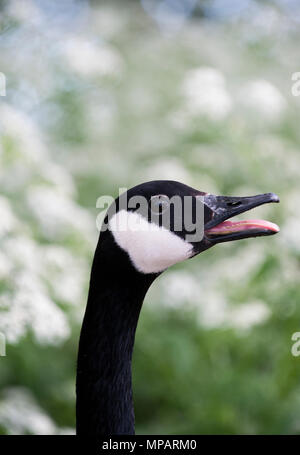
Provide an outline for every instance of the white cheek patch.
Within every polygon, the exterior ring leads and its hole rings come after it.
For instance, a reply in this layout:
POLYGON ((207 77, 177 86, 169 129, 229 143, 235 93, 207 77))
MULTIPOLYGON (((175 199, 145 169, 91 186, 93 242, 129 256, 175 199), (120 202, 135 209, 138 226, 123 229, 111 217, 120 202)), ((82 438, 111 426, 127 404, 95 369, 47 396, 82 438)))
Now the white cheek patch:
POLYGON ((116 242, 121 248, 127 252, 132 262, 136 269, 143 273, 157 273, 162 271, 174 264, 183 261, 192 255, 192 245, 179 237, 165 228, 149 222, 138 213, 121 210, 110 219, 109 226, 116 242))

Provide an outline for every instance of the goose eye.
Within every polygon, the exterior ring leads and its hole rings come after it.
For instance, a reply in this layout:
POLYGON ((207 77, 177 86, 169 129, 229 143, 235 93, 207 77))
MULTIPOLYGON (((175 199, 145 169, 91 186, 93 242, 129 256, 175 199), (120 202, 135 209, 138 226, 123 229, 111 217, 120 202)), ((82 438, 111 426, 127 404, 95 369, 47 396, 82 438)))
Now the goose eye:
POLYGON ((169 208, 170 204, 168 196, 164 195, 154 195, 156 196, 152 196, 150 200, 150 204, 151 212, 157 215, 157 214, 161 214, 163 213, 169 208))

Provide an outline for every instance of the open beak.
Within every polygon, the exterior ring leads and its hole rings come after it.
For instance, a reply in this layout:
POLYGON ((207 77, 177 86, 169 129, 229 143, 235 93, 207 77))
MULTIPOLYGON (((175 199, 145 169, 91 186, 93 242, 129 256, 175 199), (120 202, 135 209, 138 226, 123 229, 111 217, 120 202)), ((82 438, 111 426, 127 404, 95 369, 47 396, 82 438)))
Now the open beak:
POLYGON ((279 203, 279 197, 273 193, 264 194, 248 197, 235 197, 217 196, 210 194, 204 195, 204 203, 210 211, 210 219, 206 222, 204 230, 205 236, 211 243, 217 243, 235 240, 252 237, 270 235, 276 234, 280 230, 277 225, 268 221, 253 219, 249 220, 229 221, 228 219, 240 214, 260 205, 268 203, 279 203))

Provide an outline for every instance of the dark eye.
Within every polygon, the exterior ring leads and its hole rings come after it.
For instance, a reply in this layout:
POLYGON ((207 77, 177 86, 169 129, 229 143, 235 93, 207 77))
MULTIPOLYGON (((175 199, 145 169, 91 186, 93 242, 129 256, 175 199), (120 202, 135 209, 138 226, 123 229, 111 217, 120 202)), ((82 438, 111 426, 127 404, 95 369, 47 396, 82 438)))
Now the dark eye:
POLYGON ((152 196, 150 200, 150 204, 151 212, 157 215, 157 214, 161 214, 165 212, 169 207, 170 206, 170 202, 168 196, 164 195, 154 195, 156 196, 152 196))

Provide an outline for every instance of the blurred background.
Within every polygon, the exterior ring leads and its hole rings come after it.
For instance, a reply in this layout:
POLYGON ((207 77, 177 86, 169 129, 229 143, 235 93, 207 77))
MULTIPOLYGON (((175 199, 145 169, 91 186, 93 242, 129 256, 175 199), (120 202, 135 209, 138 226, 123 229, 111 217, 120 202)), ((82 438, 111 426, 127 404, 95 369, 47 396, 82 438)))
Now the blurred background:
POLYGON ((75 376, 78 336, 86 301, 91 262, 98 236, 96 199, 102 195, 118 196, 118 189, 153 179, 173 179, 215 194, 243 196, 272 191, 280 195, 281 204, 256 208, 254 218, 262 217, 279 224, 282 232, 273 238, 252 239, 217 246, 194 259, 173 267, 159 278, 146 297, 137 332, 133 366, 134 393, 137 434, 274 434, 300 433, 300 358, 291 355, 292 334, 300 330, 300 214, 299 210, 300 144, 300 97, 292 96, 292 74, 299 71, 300 13, 296 0, 253 1, 195 0, 114 0, 106 1, 13 0, 0 2, 0 71, 6 76, 6 96, 0 97, 0 331, 6 336, 6 357, 0 357, 0 434, 74 434, 75 376))

